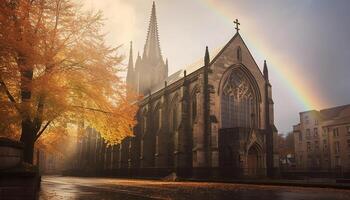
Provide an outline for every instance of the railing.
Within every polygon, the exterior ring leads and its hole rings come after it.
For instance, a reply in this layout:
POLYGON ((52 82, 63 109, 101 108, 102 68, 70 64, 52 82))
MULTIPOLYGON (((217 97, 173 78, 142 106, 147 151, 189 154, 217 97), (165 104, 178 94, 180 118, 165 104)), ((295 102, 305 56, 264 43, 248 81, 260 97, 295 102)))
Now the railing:
POLYGON ((280 168, 280 173, 281 177, 288 178, 298 179, 313 178, 350 178, 350 170, 345 170, 340 167, 334 168, 325 169, 319 168, 293 168, 289 167, 291 168, 280 168))
MULTIPOLYGON (((123 177, 133 178, 137 177, 160 178, 165 177, 174 172, 176 173, 176 176, 186 178, 200 178, 204 179, 211 178, 225 179, 256 178, 262 178, 267 176, 267 168, 245 168, 223 167, 218 167, 216 168, 129 168, 107 169, 94 169, 86 170, 80 169, 70 170, 70 175, 87 176, 100 176, 123 177)), ((297 179, 320 178, 350 178, 350 171, 345 171, 340 168, 332 169, 316 169, 294 168, 274 168, 272 172, 273 177, 277 178, 288 179, 297 179)))

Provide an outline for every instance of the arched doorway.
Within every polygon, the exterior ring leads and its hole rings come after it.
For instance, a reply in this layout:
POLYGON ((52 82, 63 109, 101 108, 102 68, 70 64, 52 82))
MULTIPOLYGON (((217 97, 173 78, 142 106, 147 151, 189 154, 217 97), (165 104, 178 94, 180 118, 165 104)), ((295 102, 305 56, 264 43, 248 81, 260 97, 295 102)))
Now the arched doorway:
POLYGON ((255 144, 249 148, 247 155, 247 175, 251 176, 255 176, 258 175, 260 166, 261 166, 260 163, 261 159, 260 158, 260 152, 258 146, 255 144))

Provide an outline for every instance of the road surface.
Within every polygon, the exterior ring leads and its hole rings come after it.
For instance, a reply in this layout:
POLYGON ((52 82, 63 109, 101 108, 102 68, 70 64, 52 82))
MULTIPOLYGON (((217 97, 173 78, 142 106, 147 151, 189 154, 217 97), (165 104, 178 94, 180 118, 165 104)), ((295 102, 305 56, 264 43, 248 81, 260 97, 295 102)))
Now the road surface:
POLYGON ((252 200, 345 200, 350 200, 350 191, 346 190, 315 188, 289 187, 287 186, 266 186, 245 184, 209 183, 185 182, 169 182, 146 180, 118 179, 108 178, 84 178, 70 177, 48 176, 42 178, 40 195, 39 200, 132 200, 164 199, 185 200, 252 200))

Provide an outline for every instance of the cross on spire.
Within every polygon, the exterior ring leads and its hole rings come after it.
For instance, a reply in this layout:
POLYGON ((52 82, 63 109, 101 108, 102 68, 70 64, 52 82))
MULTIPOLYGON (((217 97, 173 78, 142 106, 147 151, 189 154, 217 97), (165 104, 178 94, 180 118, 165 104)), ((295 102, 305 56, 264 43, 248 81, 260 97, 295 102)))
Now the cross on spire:
POLYGON ((234 22, 234 24, 236 24, 235 30, 236 28, 237 32, 240 30, 239 27, 240 24, 237 18, 234 22))

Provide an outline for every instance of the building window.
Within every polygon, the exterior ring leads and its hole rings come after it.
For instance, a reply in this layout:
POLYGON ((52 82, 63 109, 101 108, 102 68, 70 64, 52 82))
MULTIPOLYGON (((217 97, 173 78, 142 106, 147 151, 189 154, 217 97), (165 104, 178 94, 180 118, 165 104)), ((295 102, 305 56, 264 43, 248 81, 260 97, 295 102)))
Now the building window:
POLYGON ((307 115, 303 118, 305 118, 305 124, 309 124, 309 117, 307 115))
POLYGON ((319 120, 315 119, 315 125, 318 125, 318 121, 319 120))
POLYGON ((347 134, 350 135, 350 126, 348 126, 347 129, 347 134))
POLYGON ((301 154, 299 157, 299 165, 301 166, 303 162, 303 156, 301 154))
POLYGON ((144 141, 145 140, 141 139, 140 144, 140 158, 143 158, 144 146, 144 141))
POLYGON ((158 156, 159 152, 159 137, 157 134, 156 139, 156 150, 155 151, 158 156))
POLYGON ((192 100, 192 106, 191 104, 192 112, 192 122, 193 124, 196 120, 197 114, 197 98, 198 94, 197 92, 193 95, 192 100))
POLYGON ((141 128, 144 135, 146 133, 147 129, 147 117, 143 117, 142 124, 142 128, 141 128))
POLYGON ((312 158, 309 154, 307 157, 307 167, 309 167, 309 168, 313 166, 312 163, 312 158))
POLYGON ((160 129, 161 125, 161 110, 158 108, 157 107, 154 113, 154 131, 156 131, 156 132, 160 129))
POLYGON ((349 140, 348 138, 347 143, 348 148, 350 148, 350 138, 349 140))
POLYGON ((314 128, 314 137, 318 137, 318 128, 314 128))
POLYGON ((302 141, 302 134, 303 133, 299 132, 299 141, 302 141))
POLYGON ((339 132, 338 128, 334 128, 333 131, 333 135, 334 137, 338 137, 339 136, 339 132))
POLYGON ((337 156, 335 158, 335 166, 337 167, 341 166, 341 163, 340 158, 341 157, 337 156))
POLYGON ((325 153, 328 149, 327 140, 323 140, 323 150, 325 153))
POLYGON ((334 149, 335 153, 339 153, 340 151, 340 145, 339 141, 335 141, 337 142, 334 142, 334 149))
POLYGON ((318 152, 319 148, 319 142, 317 141, 315 141, 315 150, 317 150, 318 152))
POLYGON ((318 156, 315 161, 317 162, 315 162, 316 166, 316 167, 320 167, 320 158, 318 156))
POLYGON ((196 162, 197 162, 197 152, 195 151, 193 151, 193 161, 196 162))
POLYGON ((240 70, 233 70, 225 82, 222 88, 221 101, 221 110, 222 128, 233 128, 238 127, 247 128, 251 128, 258 124, 257 103, 256 95, 252 86, 249 80, 244 73, 240 70))
POLYGON ((172 127, 171 125, 172 128, 172 131, 175 131, 173 132, 177 131, 178 125, 178 112, 177 105, 174 105, 173 109, 172 110, 172 117, 171 115, 172 119, 171 123, 172 127))
POLYGON ((326 137, 328 132, 327 133, 327 128, 323 128, 323 134, 322 132, 323 137, 326 137))
POLYGON ((311 143, 309 142, 307 142, 307 152, 310 152, 311 150, 311 143))
POLYGON ((310 135, 311 137, 310 133, 310 129, 306 129, 306 138, 309 139, 310 139, 310 135))

